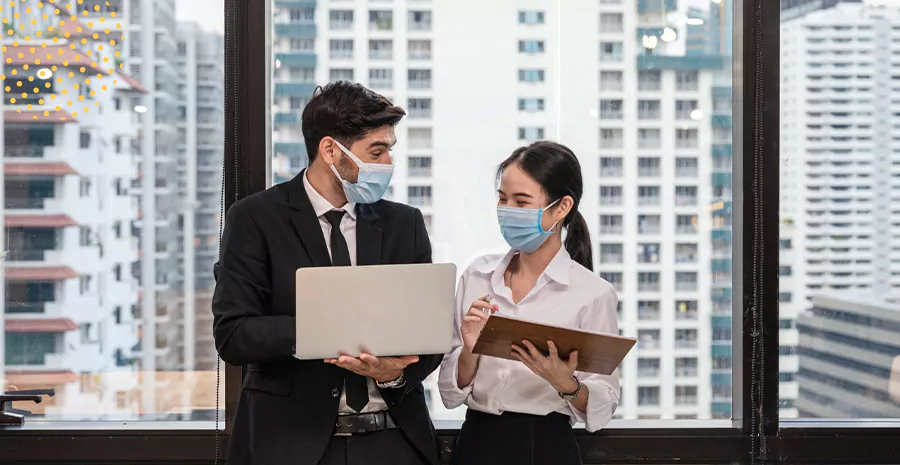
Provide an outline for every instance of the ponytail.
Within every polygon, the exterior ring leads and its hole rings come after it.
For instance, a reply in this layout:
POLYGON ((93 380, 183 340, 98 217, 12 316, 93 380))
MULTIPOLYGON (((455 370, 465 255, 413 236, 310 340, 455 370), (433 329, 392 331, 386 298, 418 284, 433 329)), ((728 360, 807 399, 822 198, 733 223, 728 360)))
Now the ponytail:
POLYGON ((587 224, 585 220, 579 211, 574 210, 567 216, 571 219, 566 226, 565 249, 573 260, 589 270, 593 271, 592 249, 590 236, 587 224))

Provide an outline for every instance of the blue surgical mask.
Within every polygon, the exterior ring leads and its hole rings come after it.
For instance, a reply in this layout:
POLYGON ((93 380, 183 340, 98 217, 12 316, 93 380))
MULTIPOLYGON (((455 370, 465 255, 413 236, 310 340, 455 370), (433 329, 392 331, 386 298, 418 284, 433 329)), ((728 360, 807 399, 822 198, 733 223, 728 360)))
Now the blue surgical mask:
POLYGON ((386 164, 364 163, 340 143, 335 141, 338 147, 350 158, 355 162, 359 169, 357 183, 350 183, 342 178, 332 163, 331 168, 334 173, 341 182, 345 194, 348 200, 360 204, 369 204, 374 203, 382 199, 390 183, 394 168, 394 164, 386 164))
POLYGON ((542 213, 560 201, 558 200, 543 208, 524 208, 497 206, 498 220, 502 235, 510 247, 515 250, 526 253, 531 253, 538 249, 553 232, 553 228, 556 224, 547 231, 542 228, 542 213))

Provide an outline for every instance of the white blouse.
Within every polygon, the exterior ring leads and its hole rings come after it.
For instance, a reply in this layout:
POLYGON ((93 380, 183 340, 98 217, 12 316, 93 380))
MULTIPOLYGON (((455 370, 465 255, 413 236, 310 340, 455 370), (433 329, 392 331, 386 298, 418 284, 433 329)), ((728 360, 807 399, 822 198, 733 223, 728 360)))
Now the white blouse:
POLYGON ((452 352, 444 357, 440 370, 438 384, 444 405, 451 409, 464 405, 479 411, 498 415, 506 411, 544 416, 555 411, 570 416, 572 424, 580 421, 592 432, 604 427, 610 422, 620 399, 620 386, 616 373, 610 376, 578 372, 574 373, 590 393, 586 412, 582 412, 560 397, 557 392, 549 383, 532 372, 521 362, 485 356, 480 357, 475 377, 471 384, 460 389, 457 385, 458 360, 462 349, 460 326, 465 314, 476 299, 488 294, 493 296, 492 303, 498 305, 500 313, 536 322, 611 334, 618 334, 616 314, 617 294, 611 284, 572 260, 562 246, 528 295, 517 304, 513 303, 511 291, 504 283, 504 274, 513 254, 486 256, 476 259, 460 278, 457 293, 457 308, 452 352))

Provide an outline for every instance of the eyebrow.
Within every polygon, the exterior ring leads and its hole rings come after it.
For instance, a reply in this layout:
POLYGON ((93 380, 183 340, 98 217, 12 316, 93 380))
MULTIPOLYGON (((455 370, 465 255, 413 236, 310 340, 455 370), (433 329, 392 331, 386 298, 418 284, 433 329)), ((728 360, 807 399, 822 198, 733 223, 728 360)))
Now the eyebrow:
POLYGON ((396 140, 392 143, 387 142, 389 141, 385 141, 381 140, 383 141, 376 141, 372 142, 369 146, 369 149, 376 147, 384 147, 389 149, 395 145, 397 141, 396 140))
MULTIPOLYGON (((530 198, 534 198, 532 195, 524 192, 520 192, 518 193, 514 193, 510 196, 514 196, 530 198)), ((497 193, 501 194, 506 195, 502 190, 498 189, 497 193)))

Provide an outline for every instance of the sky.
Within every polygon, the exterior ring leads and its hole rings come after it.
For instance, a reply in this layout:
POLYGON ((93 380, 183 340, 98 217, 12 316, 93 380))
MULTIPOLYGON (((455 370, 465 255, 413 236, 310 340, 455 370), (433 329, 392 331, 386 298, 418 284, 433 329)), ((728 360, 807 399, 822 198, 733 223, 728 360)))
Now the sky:
POLYGON ((224 35, 224 0, 175 0, 176 12, 177 21, 192 21, 197 23, 206 30, 219 33, 224 35))

